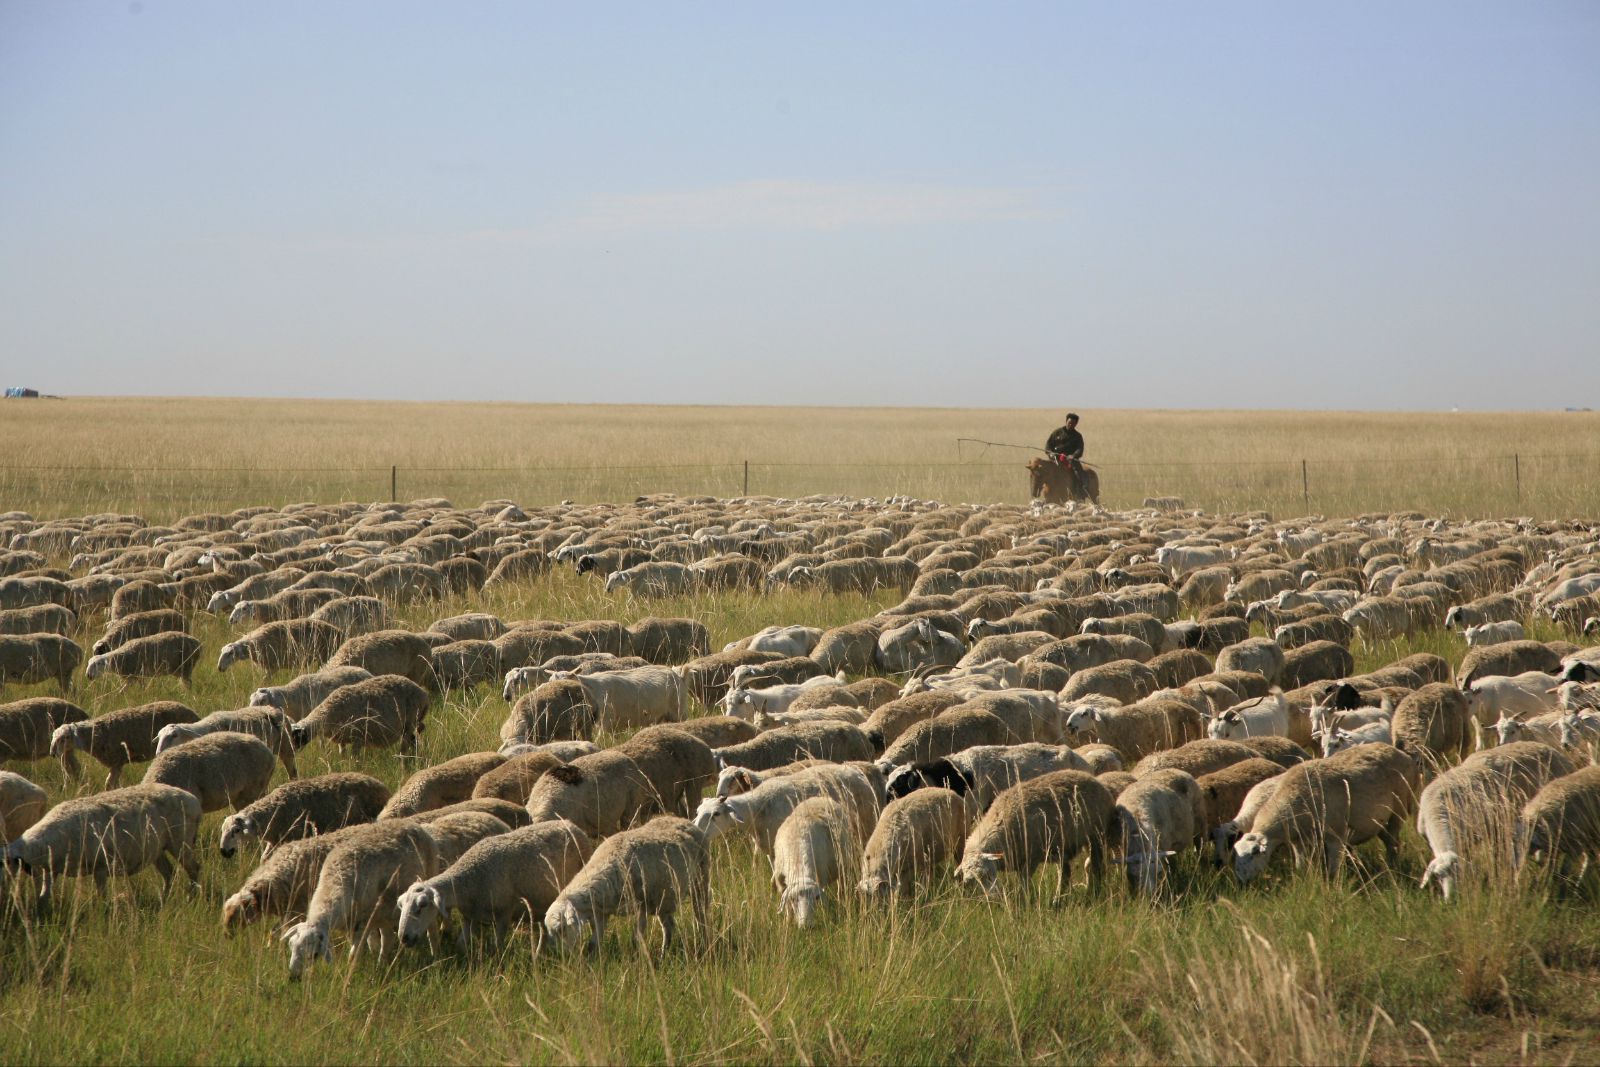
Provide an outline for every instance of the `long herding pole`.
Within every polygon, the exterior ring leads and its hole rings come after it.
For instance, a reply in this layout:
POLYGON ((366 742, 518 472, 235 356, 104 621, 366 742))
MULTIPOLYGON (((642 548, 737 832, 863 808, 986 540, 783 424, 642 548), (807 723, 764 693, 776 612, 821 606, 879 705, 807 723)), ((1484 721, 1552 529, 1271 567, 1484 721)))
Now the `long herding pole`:
POLYGON ((1308 514, 1310 509, 1309 496, 1308 469, 1307 461, 1303 458, 1302 461, 1302 478, 1303 498, 1308 514))
POLYGON ((743 495, 747 497, 749 494, 749 462, 747 459, 743 461, 743 495))
POLYGON ((397 490, 397 465, 391 465, 391 486, 390 501, 397 501, 398 497, 397 490))

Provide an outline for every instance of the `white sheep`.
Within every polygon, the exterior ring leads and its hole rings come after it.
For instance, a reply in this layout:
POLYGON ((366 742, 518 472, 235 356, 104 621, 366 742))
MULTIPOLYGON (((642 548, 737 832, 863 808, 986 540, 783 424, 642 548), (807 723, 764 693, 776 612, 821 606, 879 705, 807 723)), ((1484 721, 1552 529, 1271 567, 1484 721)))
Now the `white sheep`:
POLYGON ((1538 671, 1528 671, 1514 676, 1494 675, 1474 679, 1465 688, 1469 712, 1480 726, 1492 726, 1498 718, 1520 715, 1540 715, 1555 710, 1558 705, 1555 692, 1561 681, 1558 676, 1538 671))
POLYGON ((1480 647, 1512 641, 1526 640, 1527 635, 1525 629, 1520 622, 1512 620, 1480 624, 1466 628, 1463 635, 1469 647, 1480 647))
POLYGON ((1242 835, 1251 831, 1256 817, 1275 792, 1282 778, 1281 773, 1258 783, 1247 792, 1234 818, 1211 827, 1209 833, 1214 851, 1216 865, 1221 867, 1233 856, 1233 847, 1242 835))
POLYGON ((1392 723, 1389 719, 1382 719, 1347 729, 1337 726, 1320 733, 1321 752, 1325 758, 1337 752, 1363 744, 1376 743, 1393 744, 1392 723))
POLYGON ((861 840, 853 814, 846 805, 831 797, 812 797, 798 805, 780 827, 774 841, 772 872, 774 884, 780 896, 779 910, 803 929, 811 926, 818 905, 833 883, 850 881, 860 853, 861 840))
POLYGON ((1185 771, 1171 768, 1149 772, 1116 796, 1115 814, 1120 832, 1122 862, 1126 865, 1130 887, 1150 896, 1160 888, 1168 858, 1200 841, 1207 830, 1204 800, 1197 780, 1185 771))
POLYGON ((498 944, 518 919, 530 915, 543 935, 543 920, 550 905, 588 860, 595 848, 592 839, 573 823, 562 820, 534 824, 478 841, 442 873, 412 885, 398 898, 398 934, 403 944, 414 945, 426 938, 455 911, 462 915, 458 944, 465 949, 474 927, 490 926, 498 944))
POLYGON ((1268 697, 1242 703, 1217 714, 1207 726, 1207 735, 1213 739, 1240 740, 1250 737, 1268 736, 1287 737, 1289 732, 1289 705, 1282 690, 1274 687, 1268 697))
POLYGON ((389 930, 396 929, 398 918, 396 904, 403 887, 432 876, 439 868, 438 846, 428 829, 407 819, 395 819, 354 827, 328 855, 323 864, 304 920, 281 935, 289 947, 289 977, 298 980, 312 960, 329 958, 330 935, 339 929, 350 933, 352 940, 351 956, 375 942, 381 951, 389 930))
POLYGON ((693 822, 709 841, 735 829, 745 829, 753 835, 760 850, 771 856, 778 828, 800 803, 815 796, 834 797, 848 802, 862 836, 870 832, 877 819, 880 796, 864 772, 849 765, 840 764, 813 768, 768 780, 748 792, 725 797, 711 797, 701 802, 693 822))
POLYGON ((63 801, 5 847, 5 870, 29 874, 36 880, 40 905, 47 908, 55 878, 91 875, 102 894, 111 875, 133 876, 146 866, 155 866, 169 891, 174 873, 169 856, 198 884, 200 870, 194 847, 202 814, 198 798, 178 787, 158 784, 142 784, 109 790, 95 795, 63 801))
POLYGON ((561 947, 570 950, 588 934, 591 951, 598 952, 609 916, 631 909, 637 913, 636 938, 644 945, 651 916, 661 922, 665 947, 670 949, 674 934, 676 914, 685 897, 690 901, 702 937, 708 936, 709 852, 704 835, 689 821, 675 816, 660 816, 640 827, 618 833, 602 842, 545 913, 545 930, 561 947))
POLYGON ((723 699, 722 706, 726 715, 750 720, 756 713, 774 714, 786 711, 806 690, 824 685, 835 685, 844 682, 843 672, 838 676, 820 675, 795 684, 783 684, 759 688, 741 686, 730 689, 723 699))

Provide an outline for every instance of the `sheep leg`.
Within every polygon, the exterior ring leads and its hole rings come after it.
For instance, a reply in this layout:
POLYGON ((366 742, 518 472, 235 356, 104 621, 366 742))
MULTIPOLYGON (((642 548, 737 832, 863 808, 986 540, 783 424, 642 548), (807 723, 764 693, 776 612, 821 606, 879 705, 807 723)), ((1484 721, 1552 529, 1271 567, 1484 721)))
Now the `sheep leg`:
POLYGON ((641 952, 648 955, 649 951, 649 926, 651 915, 646 911, 641 909, 638 914, 635 925, 635 939, 641 952))
POLYGON ((66 747, 59 758, 65 776, 73 780, 81 778, 81 768, 74 750, 66 747))
POLYGON ((120 775, 123 768, 123 763, 118 762, 111 765, 103 788, 108 790, 116 787, 120 780, 120 775))
POLYGON ((155 857, 152 865, 163 878, 163 900, 171 895, 174 870, 172 864, 165 853, 155 857))
POLYGON ((1340 838, 1330 833, 1325 835, 1323 841, 1323 853, 1324 873, 1329 880, 1337 879, 1343 858, 1344 844, 1340 838))
POLYGON ((1395 812, 1390 818, 1378 835, 1385 847, 1386 861, 1391 868, 1397 864, 1399 856, 1401 825, 1402 820, 1399 814, 1395 812))
POLYGON ((659 919, 664 933, 663 953, 669 952, 673 945, 675 926, 675 912, 665 911, 660 914, 659 919))
POLYGON ((281 754, 281 760, 285 769, 287 776, 291 781, 298 777, 294 754, 292 746, 285 746, 285 750, 281 754))
MULTIPOLYGON (((1105 875, 1106 862, 1104 842, 1098 838, 1091 838, 1089 845, 1089 854, 1087 865, 1090 888, 1098 890, 1102 885, 1105 875)), ((1064 881, 1066 876, 1067 863, 1063 863, 1062 869, 1064 881)))

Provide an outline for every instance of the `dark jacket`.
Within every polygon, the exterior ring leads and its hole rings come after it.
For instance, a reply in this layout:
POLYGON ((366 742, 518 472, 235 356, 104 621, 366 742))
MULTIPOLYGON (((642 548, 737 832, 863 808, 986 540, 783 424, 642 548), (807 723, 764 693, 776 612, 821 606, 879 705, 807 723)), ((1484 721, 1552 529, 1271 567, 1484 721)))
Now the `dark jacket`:
POLYGON ((1082 436, 1077 430, 1062 426, 1054 431, 1047 440, 1046 450, 1053 454, 1061 454, 1081 459, 1084 451, 1084 440, 1082 436))

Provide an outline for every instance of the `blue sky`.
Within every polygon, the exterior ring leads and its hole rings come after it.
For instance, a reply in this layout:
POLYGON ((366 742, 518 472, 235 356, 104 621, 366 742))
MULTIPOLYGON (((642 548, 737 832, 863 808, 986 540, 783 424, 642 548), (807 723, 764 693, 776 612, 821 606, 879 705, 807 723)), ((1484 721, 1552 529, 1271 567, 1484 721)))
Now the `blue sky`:
POLYGON ((1600 4, 991 4, 80 3, 0 1, 0 362, 6 381, 56 392, 645 402, 832 403, 1080 407, 1541 408, 1600 403, 1600 4))

